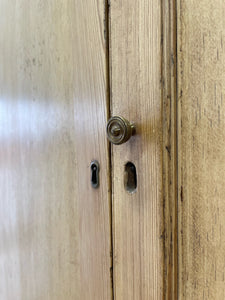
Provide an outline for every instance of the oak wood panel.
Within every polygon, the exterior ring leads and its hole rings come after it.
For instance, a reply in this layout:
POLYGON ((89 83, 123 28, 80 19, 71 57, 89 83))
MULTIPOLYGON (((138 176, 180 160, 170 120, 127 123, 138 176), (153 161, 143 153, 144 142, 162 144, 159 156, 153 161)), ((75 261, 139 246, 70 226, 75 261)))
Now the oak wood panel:
POLYGON ((106 43, 104 33, 105 8, 104 1, 91 0, 77 1, 61 1, 57 0, 43 1, 14 1, 2 0, 0 6, 0 191, 0 298, 6 300, 59 299, 88 300, 111 299, 110 269, 111 265, 110 250, 110 196, 108 192, 108 153, 105 135, 105 124, 107 116, 106 43), (94 191, 90 185, 90 163, 93 158, 100 161, 100 188, 94 191))
POLYGON ((120 115, 136 123, 137 131, 136 136, 131 138, 126 144, 112 147, 113 209, 113 244, 114 295, 115 299, 162 299, 163 293, 163 210, 162 189, 162 110, 161 87, 161 1, 144 0, 136 1, 121 0, 111 1, 110 10, 110 37, 111 111, 111 115, 120 115), (130 195, 124 188, 124 165, 129 161, 133 162, 137 170, 137 191, 130 195))
POLYGON ((225 251, 225 204, 224 200, 225 188, 224 180, 225 176, 225 117, 225 84, 225 53, 224 49, 225 37, 225 10, 224 1, 204 0, 195 1, 179 0, 178 5, 178 102, 179 107, 178 114, 178 149, 179 159, 178 163, 179 185, 179 299, 225 299, 224 263, 225 251))

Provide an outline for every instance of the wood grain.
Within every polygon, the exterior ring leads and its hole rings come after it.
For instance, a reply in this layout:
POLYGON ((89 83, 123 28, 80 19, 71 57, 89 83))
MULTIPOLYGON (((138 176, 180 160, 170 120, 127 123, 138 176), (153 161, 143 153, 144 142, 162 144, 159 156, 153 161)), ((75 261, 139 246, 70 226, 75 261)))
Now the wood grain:
POLYGON ((164 292, 163 299, 174 300, 178 298, 177 289, 178 262, 177 255, 177 100, 177 75, 177 27, 176 0, 164 0, 162 3, 162 88, 163 110, 163 198, 164 242, 164 292))
POLYGON ((178 140, 179 210, 179 299, 225 299, 224 261, 225 253, 225 204, 224 200, 225 188, 224 180, 225 176, 225 129, 225 100, 225 53, 224 49, 225 37, 225 10, 224 1, 202 0, 198 1, 178 0, 178 109, 178 140))
POLYGON ((110 202, 108 172, 108 152, 105 134, 105 126, 107 115, 106 50, 104 31, 105 8, 104 1, 91 0, 77 1, 61 1, 57 0, 43 1, 14 1, 2 0, 0 4, 0 137, 0 285, 0 298, 6 300, 51 300, 111 299, 112 293, 110 275, 111 260, 110 229, 110 202), (90 185, 90 161, 96 158, 100 164, 100 188, 94 191, 90 185))
POLYGON ((125 144, 118 146, 113 146, 112 150, 113 206, 113 219, 114 281, 114 296, 115 300, 124 299, 149 299, 162 299, 163 295, 163 231, 162 166, 162 112, 161 89, 161 1, 144 0, 136 1, 120 0, 111 2, 110 11, 110 39, 111 103, 111 115, 120 115, 135 123, 137 128, 137 134, 125 144), (130 195, 124 188, 124 166, 129 161, 133 162, 137 170, 137 191, 130 195))

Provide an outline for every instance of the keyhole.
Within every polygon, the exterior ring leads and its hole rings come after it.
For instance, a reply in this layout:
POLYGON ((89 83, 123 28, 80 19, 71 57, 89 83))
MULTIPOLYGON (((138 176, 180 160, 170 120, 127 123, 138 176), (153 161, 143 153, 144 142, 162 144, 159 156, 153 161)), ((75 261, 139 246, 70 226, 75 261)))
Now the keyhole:
POLYGON ((127 162, 125 166, 125 171, 124 180, 125 188, 129 193, 133 193, 136 190, 137 186, 137 178, 136 169, 135 165, 131 162, 127 162))
POLYGON ((95 160, 96 161, 92 161, 91 164, 91 184, 93 188, 98 188, 99 184, 99 163, 95 160))

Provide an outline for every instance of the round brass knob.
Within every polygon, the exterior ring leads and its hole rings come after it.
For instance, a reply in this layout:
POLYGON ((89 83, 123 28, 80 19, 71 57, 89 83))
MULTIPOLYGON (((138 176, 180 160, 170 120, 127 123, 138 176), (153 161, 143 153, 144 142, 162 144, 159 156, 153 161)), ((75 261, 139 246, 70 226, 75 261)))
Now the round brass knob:
POLYGON ((115 117, 110 118, 107 124, 107 134, 108 140, 112 143, 116 145, 119 145, 126 142, 130 139, 131 136, 135 134, 135 125, 130 123, 129 121, 124 118, 119 116, 115 116, 115 117))

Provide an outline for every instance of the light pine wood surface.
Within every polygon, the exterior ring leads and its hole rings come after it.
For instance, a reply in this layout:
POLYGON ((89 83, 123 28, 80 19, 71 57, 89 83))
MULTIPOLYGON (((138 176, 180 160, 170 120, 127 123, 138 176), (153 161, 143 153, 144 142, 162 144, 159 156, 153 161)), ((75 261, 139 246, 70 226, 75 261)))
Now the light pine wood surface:
POLYGON ((225 248, 225 206, 224 202, 225 154, 225 103, 225 56, 224 52, 225 34, 225 7, 223 1, 203 0, 196 1, 180 0, 149 0, 132 1, 125 0, 107 1, 93 0, 73 1, 69 0, 31 1, 25 0, 17 2, 3 0, 0 4, 0 247, 0 299, 7 300, 76 300, 110 300, 114 300, 201 299, 225 300, 224 266, 225 248), (126 144, 111 147, 111 166, 105 130, 109 112, 109 97, 112 116, 121 115, 136 124, 137 132, 126 144), (129 161, 135 164, 137 171, 137 190, 130 195, 124 188, 125 164, 129 161), (96 158, 100 164, 100 189, 92 190, 90 183, 90 162, 96 158))
POLYGON ((161 2, 145 0, 136 1, 121 0, 111 1, 110 12, 110 37, 111 115, 120 115, 135 123, 137 128, 137 134, 125 144, 112 147, 112 178, 113 200, 113 246, 114 296, 115 300, 134 299, 150 300, 163 299, 163 234, 162 159, 162 116, 161 81, 161 2), (124 166, 129 161, 135 164, 137 171, 137 191, 130 195, 124 188, 124 166))
POLYGON ((108 157, 105 127, 107 115, 106 52, 106 45, 104 33, 105 12, 104 1, 90 0, 78 1, 60 0, 40 1, 14 1, 2 0, 0 4, 0 191, 0 300, 70 300, 111 299, 111 290, 110 267, 111 269, 110 204, 108 174, 108 157), (90 163, 92 159, 98 159, 100 166, 100 186, 98 190, 93 190, 90 185, 90 163))
POLYGON ((225 53, 224 49, 225 37, 225 8, 224 1, 202 0, 198 1, 178 0, 178 7, 178 133, 178 168, 179 190, 179 233, 178 237, 179 245, 179 299, 210 299, 221 300, 225 299, 225 233, 225 120, 225 53))

